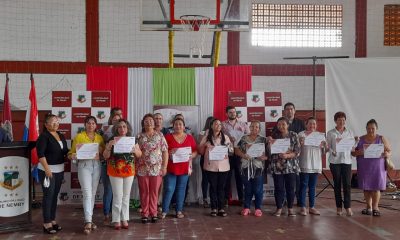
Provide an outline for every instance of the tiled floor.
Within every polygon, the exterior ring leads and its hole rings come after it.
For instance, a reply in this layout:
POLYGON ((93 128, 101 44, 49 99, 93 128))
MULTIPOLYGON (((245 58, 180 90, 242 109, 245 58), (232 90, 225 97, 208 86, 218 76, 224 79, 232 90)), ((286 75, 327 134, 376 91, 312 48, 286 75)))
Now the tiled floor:
POLYGON ((41 209, 36 209, 33 213, 33 222, 34 228, 28 231, 0 234, 0 239, 93 239, 100 240, 105 239, 109 240, 114 239, 258 239, 369 239, 400 239, 400 200, 391 200, 390 196, 383 196, 381 212, 382 217, 362 216, 360 212, 364 207, 361 191, 354 190, 352 195, 354 216, 350 217, 336 215, 332 189, 327 189, 317 200, 317 207, 321 212, 321 216, 304 216, 288 217, 283 215, 279 217, 270 216, 275 209, 271 198, 264 207, 264 215, 258 218, 253 215, 243 217, 239 215, 241 208, 237 206, 230 206, 228 210, 229 216, 225 218, 219 217, 209 217, 209 210, 199 206, 185 207, 186 218, 178 220, 170 216, 156 224, 142 224, 138 213, 132 210, 129 230, 115 230, 109 227, 101 226, 102 214, 100 209, 96 209, 94 218, 99 226, 98 230, 87 236, 83 234, 83 209, 62 205, 58 210, 58 222, 65 228, 56 235, 47 235, 42 233, 41 226, 41 209))

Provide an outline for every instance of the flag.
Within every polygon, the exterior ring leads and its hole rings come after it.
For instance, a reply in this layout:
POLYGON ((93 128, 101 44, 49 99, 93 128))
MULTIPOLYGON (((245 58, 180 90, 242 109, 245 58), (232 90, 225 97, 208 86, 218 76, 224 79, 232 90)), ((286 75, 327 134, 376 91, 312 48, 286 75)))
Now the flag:
MULTIPOLYGON (((23 141, 36 141, 38 137, 39 133, 38 112, 36 97, 36 93, 34 83, 33 75, 31 73, 30 81, 31 79, 31 88, 29 96, 29 102, 27 110, 26 115, 24 130, 23 141)), ((36 148, 33 148, 31 152, 31 163, 34 165, 38 164, 38 158, 36 148)))
POLYGON ((9 81, 8 72, 6 75, 6 82, 4 94, 3 105, 2 125, 3 129, 7 132, 7 134, 11 141, 13 140, 12 123, 11 110, 9 98, 9 81))

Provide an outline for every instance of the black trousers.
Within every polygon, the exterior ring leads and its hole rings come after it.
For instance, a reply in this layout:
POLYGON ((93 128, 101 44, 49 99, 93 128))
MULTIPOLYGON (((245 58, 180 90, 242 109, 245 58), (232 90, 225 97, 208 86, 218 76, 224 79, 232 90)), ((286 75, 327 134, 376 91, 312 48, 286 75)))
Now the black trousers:
POLYGON ((201 154, 200 163, 201 168, 202 172, 202 176, 201 187, 202 191, 203 199, 206 199, 208 195, 208 189, 209 185, 207 177, 207 174, 205 170, 204 169, 204 156, 202 155, 201 154))
POLYGON ((60 191, 61 185, 64 178, 64 172, 56 173, 52 173, 52 178, 48 178, 50 179, 50 185, 47 189, 43 186, 43 182, 45 178, 45 172, 39 169, 38 172, 39 178, 40 184, 41 182, 43 192, 42 209, 44 223, 50 223, 51 221, 55 221, 58 195, 60 191))
POLYGON ((228 171, 226 172, 216 172, 206 171, 208 180, 210 185, 210 203, 211 209, 216 209, 220 210, 224 208, 225 196, 225 190, 224 192, 227 177, 228 175, 228 171))
POLYGON ((296 177, 297 173, 291 173, 287 174, 273 174, 274 186, 274 193, 275 201, 277 209, 282 209, 285 196, 285 192, 286 193, 287 203, 287 207, 289 208, 293 208, 293 204, 295 196, 296 177))
POLYGON ((226 199, 229 199, 231 191, 231 179, 232 171, 234 171, 235 177, 236 186, 237 190, 238 198, 241 202, 243 199, 243 185, 240 172, 241 166, 241 161, 240 157, 239 157, 235 155, 229 157, 230 166, 230 170, 228 173, 227 180, 225 188, 225 195, 226 199))
POLYGON ((343 204, 345 209, 352 207, 351 206, 351 164, 330 164, 330 169, 333 176, 334 188, 335 197, 336 203, 336 207, 341 209, 343 204), (341 190, 343 186, 343 199, 342 196, 341 190))

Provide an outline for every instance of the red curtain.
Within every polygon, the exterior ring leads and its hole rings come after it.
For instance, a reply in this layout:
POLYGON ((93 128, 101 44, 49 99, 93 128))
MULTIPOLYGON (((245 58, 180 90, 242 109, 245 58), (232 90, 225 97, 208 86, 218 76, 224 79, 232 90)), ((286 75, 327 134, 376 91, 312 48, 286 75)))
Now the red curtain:
POLYGON ((223 66, 215 68, 214 73, 214 117, 224 121, 226 118, 225 112, 225 108, 228 102, 228 91, 251 91, 251 82, 252 70, 251 66, 244 65, 242 66, 223 66))
POLYGON ((128 74, 128 69, 125 67, 87 67, 86 71, 87 77, 87 91, 111 91, 111 107, 120 107, 123 112, 124 118, 126 118, 127 114, 128 74))

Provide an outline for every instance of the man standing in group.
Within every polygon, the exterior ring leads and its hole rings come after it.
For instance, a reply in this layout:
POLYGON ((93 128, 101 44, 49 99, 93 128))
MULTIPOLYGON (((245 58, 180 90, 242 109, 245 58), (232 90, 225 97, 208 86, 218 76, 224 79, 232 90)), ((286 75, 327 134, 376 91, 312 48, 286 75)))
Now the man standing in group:
MULTIPOLYGON (((242 136, 250 133, 249 127, 248 127, 247 123, 238 120, 236 111, 235 107, 231 106, 226 106, 226 114, 228 119, 222 123, 222 129, 223 133, 229 136, 231 142, 236 146, 241 137, 242 136)), ((229 199, 231 188, 231 179, 232 171, 234 171, 237 191, 239 202, 242 203, 243 199, 243 186, 240 173, 241 163, 241 158, 235 155, 229 157, 230 166, 231 166, 228 176, 225 191, 225 195, 226 199, 229 199)))
POLYGON ((163 115, 160 113, 154 113, 155 127, 155 131, 161 132, 164 136, 168 133, 168 129, 163 126, 163 115))
MULTIPOLYGON (((295 113, 296 111, 295 106, 292 102, 288 102, 284 105, 283 116, 286 117, 289 121, 289 126, 288 130, 297 133, 297 134, 305 130, 305 126, 303 121, 301 119, 295 118, 295 113)), ((296 176, 296 187, 295 192, 297 201, 297 205, 299 206, 299 202, 300 196, 299 197, 300 191, 300 177, 298 173, 296 176)), ((277 131, 278 130, 276 126, 275 126, 273 130, 273 132, 277 131)))

